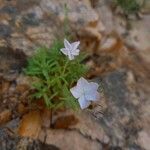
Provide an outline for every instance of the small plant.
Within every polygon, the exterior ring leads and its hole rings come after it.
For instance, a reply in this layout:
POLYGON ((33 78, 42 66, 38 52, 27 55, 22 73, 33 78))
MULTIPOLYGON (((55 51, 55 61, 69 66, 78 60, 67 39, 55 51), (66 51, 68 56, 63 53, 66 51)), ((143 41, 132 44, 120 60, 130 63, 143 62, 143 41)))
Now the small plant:
MULTIPOLYGON (((85 75, 88 70, 88 68, 82 63, 83 59, 84 61, 85 55, 81 54, 79 56, 79 51, 78 47, 80 43, 80 42, 69 43, 65 38, 64 42, 65 48, 61 48, 63 47, 63 42, 59 41, 54 42, 53 46, 49 49, 50 48, 43 47, 37 50, 36 54, 29 58, 27 67, 24 70, 25 74, 33 77, 33 86, 35 90, 35 93, 31 96, 35 99, 40 100, 42 99, 47 107, 52 110, 55 110, 59 108, 67 108, 78 109, 79 105, 83 109, 89 106, 90 105, 90 101, 94 101, 98 99, 99 97, 99 93, 97 92, 98 86, 98 84, 92 82, 90 83, 83 78, 84 77, 80 78, 81 76, 85 76, 85 75), (72 85, 73 87, 77 81, 77 86, 76 86, 72 88, 72 85), (79 98, 77 102, 75 98, 79 98), (66 57, 62 54, 64 54, 69 57, 66 57)), ((52 121, 52 115, 51 117, 51 123, 52 121)))
POLYGON ((140 4, 136 1, 138 0, 115 0, 117 4, 121 7, 126 14, 137 13, 140 9, 140 4))
MULTIPOLYGON (((74 109, 78 108, 78 104, 71 95, 70 91, 69 90, 76 82, 80 77, 85 75, 87 71, 87 67, 83 64, 81 63, 85 56, 83 55, 78 56, 77 58, 71 61, 66 57, 64 57, 64 56, 60 50, 60 49, 66 54, 67 54, 67 50, 66 52, 65 49, 61 49, 63 47, 63 43, 59 41, 56 41, 50 49, 43 47, 37 50, 37 53, 30 58, 29 58, 27 67, 25 70, 25 74, 29 75, 34 77, 34 81, 33 86, 35 90, 35 92, 32 96, 37 99, 43 99, 47 107, 50 108, 55 109, 61 107, 70 107, 74 109)), ((73 54, 69 53, 69 58, 73 59, 74 55, 73 54)), ((78 49, 75 54, 79 53, 78 49)), ((64 42, 68 44, 70 43, 64 42)))

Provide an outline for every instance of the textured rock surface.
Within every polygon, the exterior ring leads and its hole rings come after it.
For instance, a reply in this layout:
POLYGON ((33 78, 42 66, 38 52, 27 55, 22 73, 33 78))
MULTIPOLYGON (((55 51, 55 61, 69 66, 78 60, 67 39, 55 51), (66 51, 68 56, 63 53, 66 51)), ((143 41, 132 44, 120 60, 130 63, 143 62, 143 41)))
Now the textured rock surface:
POLYGON ((89 37, 92 36, 92 37, 97 36, 98 32, 95 27, 99 25, 99 19, 97 14, 90 4, 90 1, 86 0, 82 1, 77 0, 71 1, 66 0, 64 1, 59 0, 57 1, 53 0, 51 1, 47 0, 35 1, 34 0, 30 1, 29 0, 25 1, 17 1, 19 0, 11 1, 5 1, 1 0, 2 5, 0 7, 0 17, 1 21, 0 28, 0 45, 13 47, 11 49, 20 49, 28 55, 32 54, 35 47, 42 45, 50 46, 52 42, 56 37, 58 33, 58 35, 62 34, 63 28, 63 23, 65 16, 65 9, 64 7, 67 3, 68 11, 68 17, 69 23, 72 29, 77 31, 78 34, 81 34, 81 32, 84 28, 84 32, 86 32, 86 27, 90 27, 90 31, 87 30, 89 37), (92 28, 95 28, 91 32, 92 28))
MULTIPOLYGON (((50 46, 55 38, 59 36, 63 36, 64 10, 65 3, 67 3, 68 9, 68 17, 71 33, 76 38, 81 41, 81 48, 90 52, 92 58, 89 63, 92 67, 89 77, 97 77, 96 80, 101 83, 102 91, 101 101, 91 106, 93 108, 74 115, 78 120, 66 126, 60 127, 58 122, 55 126, 58 129, 49 130, 49 120, 43 120, 43 128, 39 136, 39 139, 49 144, 53 144, 63 150, 77 149, 82 150, 86 149, 99 150, 149 150, 150 128, 150 108, 149 93, 150 81, 149 58, 150 54, 149 33, 149 0, 146 0, 144 6, 141 11, 143 16, 139 19, 135 16, 131 16, 127 19, 121 11, 116 9, 112 9, 110 1, 86 0, 63 0, 16 0, 10 1, 0 0, 0 109, 0 125, 12 119, 8 124, 17 121, 18 125, 21 117, 29 111, 28 104, 28 96, 29 92, 28 87, 30 80, 19 73, 26 64, 26 57, 34 53, 36 47, 43 45, 50 46)), ((9 135, 0 129, 0 144, 7 146, 13 145, 15 150, 17 145, 26 145, 24 149, 28 146, 33 149, 39 148, 39 142, 33 142, 33 140, 24 139, 12 136, 12 130, 7 129, 9 135)), ((48 148, 42 144, 42 150, 48 148)), ((59 149, 55 147, 49 146, 50 149, 59 149)), ((65 115, 61 114, 63 117, 58 121, 63 120, 65 115)), ((14 127, 13 132, 18 128, 14 127)), ((10 124, 5 126, 10 128, 10 124)))
MULTIPOLYGON (((78 119, 78 123, 71 125, 66 128, 67 127, 60 126, 63 128, 50 129, 42 130, 39 136, 39 139, 42 141, 46 140, 46 143, 55 145, 61 149, 63 150, 67 149, 68 150, 74 149, 73 150, 79 149, 84 150, 84 149, 91 150, 91 149, 98 150, 103 149, 103 143, 104 145, 109 143, 109 138, 105 133, 103 129, 95 119, 95 118, 91 116, 90 112, 86 111, 88 112, 80 112, 76 113, 70 112, 60 113, 60 116, 68 116, 66 115, 70 113, 72 114, 78 119)), ((65 119, 63 124, 67 123, 65 119)), ((60 123, 62 124, 62 120, 60 123)))
POLYGON ((33 140, 28 138, 24 138, 18 137, 14 135, 12 135, 9 133, 8 133, 6 129, 0 129, 0 150, 58 150, 60 149, 53 145, 48 145, 40 142, 40 141, 33 140))

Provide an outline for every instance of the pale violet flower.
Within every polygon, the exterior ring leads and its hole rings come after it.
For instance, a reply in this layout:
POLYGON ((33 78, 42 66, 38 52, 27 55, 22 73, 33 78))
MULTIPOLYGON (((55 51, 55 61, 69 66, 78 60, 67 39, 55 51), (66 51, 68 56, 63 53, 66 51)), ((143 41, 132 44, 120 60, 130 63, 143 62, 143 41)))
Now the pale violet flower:
POLYGON ((78 99, 80 107, 81 107, 81 109, 87 108, 90 104, 91 101, 94 101, 99 100, 100 96, 100 95, 97 91, 99 86, 98 84, 93 82, 89 82, 85 79, 82 76, 78 81, 76 86, 70 89, 71 92, 74 97, 78 99))
POLYGON ((59 50, 64 54, 68 56, 69 60, 73 60, 75 58, 73 57, 79 55, 79 51, 80 51, 78 48, 78 47, 80 43, 79 41, 71 43, 69 43, 65 38, 64 41, 64 46, 66 47, 59 50))

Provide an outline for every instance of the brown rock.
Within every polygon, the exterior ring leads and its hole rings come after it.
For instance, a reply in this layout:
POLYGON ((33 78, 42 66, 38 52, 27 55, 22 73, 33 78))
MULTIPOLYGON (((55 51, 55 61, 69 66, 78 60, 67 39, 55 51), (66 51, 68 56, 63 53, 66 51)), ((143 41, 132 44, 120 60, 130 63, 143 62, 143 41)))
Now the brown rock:
POLYGON ((28 90, 29 89, 28 85, 24 84, 20 84, 16 86, 16 91, 21 94, 28 90))
POLYGON ((6 81, 2 82, 2 88, 1 92, 4 93, 8 92, 8 90, 10 86, 10 82, 6 81))
POLYGON ((46 128, 50 127, 50 121, 51 111, 48 109, 44 108, 41 112, 42 120, 42 126, 44 127, 48 127, 46 128))
POLYGON ((73 126, 77 124, 78 123, 78 119, 73 115, 66 115, 68 116, 64 116, 57 118, 57 119, 54 124, 54 128, 59 129, 66 129, 70 127, 71 126, 73 126))
POLYGON ((25 106, 26 105, 24 105, 21 103, 19 104, 17 110, 18 108, 18 113, 21 115, 26 113, 28 110, 27 106, 26 108, 25 106))
POLYGON ((24 115, 19 127, 19 131, 18 132, 20 136, 35 138, 37 138, 39 133, 41 129, 41 123, 42 125, 41 119, 40 112, 36 111, 32 111, 28 113, 29 114, 24 115))
POLYGON ((58 130, 47 130, 47 134, 46 143, 49 144, 53 144, 60 148, 62 149, 60 150, 102 150, 102 148, 101 143, 97 142, 96 140, 92 140, 88 138, 84 137, 85 136, 76 131, 58 130))
POLYGON ((3 111, 0 113, 0 125, 5 123, 11 119, 12 112, 9 110, 7 109, 3 111))

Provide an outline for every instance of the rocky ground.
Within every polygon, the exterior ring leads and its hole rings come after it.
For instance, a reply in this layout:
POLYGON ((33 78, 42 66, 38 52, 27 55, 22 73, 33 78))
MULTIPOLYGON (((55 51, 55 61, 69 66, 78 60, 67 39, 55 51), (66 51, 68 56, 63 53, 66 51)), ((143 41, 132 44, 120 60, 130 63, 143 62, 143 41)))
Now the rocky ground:
POLYGON ((110 0, 93 1, 87 0, 80 1, 76 0, 68 1, 70 0, 25 0, 27 1, 20 0, 8 1, 0 0, 0 150, 10 150, 10 145, 13 150, 30 149, 37 149, 83 150, 150 150, 150 87, 150 70, 149 66, 150 60, 150 46, 149 42, 150 36, 149 24, 150 20, 150 7, 149 0, 146 0, 141 10, 138 14, 125 16, 121 9, 113 6, 110 0), (53 129, 49 129, 50 121, 50 112, 42 107, 41 104, 33 105, 30 101, 29 94, 33 91, 30 88, 30 78, 24 76, 21 71, 26 64, 27 57, 33 54, 36 47, 43 45, 50 46, 53 40, 57 37, 63 36, 64 8, 64 3, 67 3, 68 9, 68 17, 70 28, 70 33, 74 38, 81 41, 80 49, 89 53, 89 59, 86 63, 92 68, 88 76, 100 83, 101 89, 101 99, 87 110, 76 112, 60 110, 54 114, 53 129))

